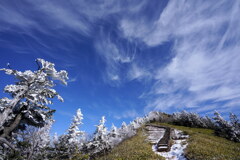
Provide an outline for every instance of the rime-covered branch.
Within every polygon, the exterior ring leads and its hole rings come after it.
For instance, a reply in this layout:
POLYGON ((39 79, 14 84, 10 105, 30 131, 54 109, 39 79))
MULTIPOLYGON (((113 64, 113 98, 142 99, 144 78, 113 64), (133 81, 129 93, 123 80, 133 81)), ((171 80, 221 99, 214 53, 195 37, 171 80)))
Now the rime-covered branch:
POLYGON ((38 70, 35 71, 27 70, 23 72, 9 68, 4 68, 0 69, 0 70, 5 72, 6 74, 14 76, 18 81, 14 84, 8 85, 4 87, 4 92, 10 94, 11 98, 4 98, 0 99, 0 137, 6 140, 10 138, 13 131, 17 131, 20 127, 24 127, 24 125, 29 125, 33 126, 40 127, 44 126, 47 120, 52 118, 50 117, 54 111, 46 105, 52 104, 51 98, 57 97, 61 101, 63 101, 62 97, 53 89, 54 85, 54 80, 60 80, 63 84, 67 84, 68 75, 65 70, 57 71, 54 64, 49 62, 42 59, 37 59, 36 61, 38 65, 38 70))

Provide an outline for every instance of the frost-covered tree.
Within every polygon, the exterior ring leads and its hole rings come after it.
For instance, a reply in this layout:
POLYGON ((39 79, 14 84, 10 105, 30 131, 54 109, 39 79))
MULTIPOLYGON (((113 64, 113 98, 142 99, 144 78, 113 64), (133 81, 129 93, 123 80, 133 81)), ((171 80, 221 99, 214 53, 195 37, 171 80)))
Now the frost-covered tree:
POLYGON ((230 117, 229 115, 231 125, 235 128, 236 128, 240 129, 240 121, 236 115, 232 113, 230 113, 230 117))
POLYGON ((147 116, 147 120, 150 122, 160 121, 161 116, 159 112, 154 111, 150 111, 152 112, 149 112, 147 116))
POLYGON ((52 127, 52 125, 54 121, 52 120, 48 120, 44 126, 40 128, 38 128, 34 134, 31 135, 34 135, 35 133, 35 137, 33 137, 34 141, 36 141, 35 146, 36 146, 35 149, 38 148, 39 148, 38 153, 36 154, 41 155, 42 158, 45 154, 42 153, 44 152, 46 148, 50 147, 51 138, 50 135, 50 131, 52 127))
POLYGON ((215 120, 216 126, 215 133, 219 136, 220 136, 224 137, 233 141, 240 142, 240 131, 237 117, 233 114, 230 114, 230 122, 226 121, 216 110, 214 114, 216 116, 213 119, 215 120))
POLYGON ((146 117, 138 117, 133 121, 129 123, 133 126, 133 127, 135 130, 139 128, 143 125, 149 122, 151 118, 154 118, 152 117, 144 116, 146 117))
POLYGON ((76 155, 80 151, 85 140, 85 132, 79 130, 79 126, 83 124, 82 122, 83 118, 83 113, 82 115, 81 109, 78 109, 76 113, 73 118, 69 128, 66 134, 62 135, 59 137, 55 137, 54 145, 55 151, 55 156, 59 156, 57 157, 61 159, 66 158, 71 158, 76 155))
POLYGON ((54 133, 52 144, 52 148, 53 147, 58 144, 59 140, 59 137, 57 133, 54 133))
POLYGON ((141 127, 141 125, 136 122, 138 121, 135 120, 129 123, 132 125, 135 130, 141 127))
POLYGON ((203 122, 204 126, 204 128, 215 129, 215 124, 212 119, 207 116, 203 117, 201 117, 201 121, 203 122))
POLYGON ((232 126, 233 131, 236 136, 236 141, 238 141, 239 143, 240 139, 240 121, 236 115, 232 113, 230 113, 230 123, 232 126))
POLYGON ((202 118, 196 113, 189 112, 188 115, 190 121, 190 125, 193 127, 195 127, 206 128, 205 124, 202 122, 202 118))
POLYGON ((96 140, 106 140, 107 130, 106 126, 105 125, 106 121, 105 116, 103 116, 100 121, 99 125, 96 126, 97 128, 94 135, 93 139, 96 140))
POLYGON ((217 127, 215 131, 216 134, 222 136, 227 136, 228 134, 229 129, 230 131, 231 126, 217 111, 215 111, 213 119, 214 119, 217 126, 217 127))
POLYGON ((17 156, 16 153, 8 151, 8 156, 4 157, 7 159, 21 159, 21 158, 29 160, 36 159, 43 159, 47 158, 48 152, 48 150, 47 150, 50 146, 50 130, 52 126, 53 122, 52 120, 49 120, 44 126, 40 128, 31 126, 27 126, 25 130, 14 133, 13 137, 15 138, 15 142, 17 147, 19 150, 19 152, 17 156), (10 155, 11 157, 11 158, 9 157, 10 155))
POLYGON ((87 144, 87 148, 88 152, 92 155, 99 154, 103 154, 108 150, 112 147, 111 146, 109 142, 107 129, 105 125, 106 120, 104 116, 100 119, 99 125, 95 126, 97 127, 95 133, 94 133, 92 141, 91 141, 87 144))
POLYGON ((38 65, 38 70, 36 71, 27 70, 23 72, 9 68, 4 68, 0 70, 5 71, 6 74, 14 76, 18 81, 14 84, 8 85, 4 88, 4 92, 10 94, 11 98, 3 97, 5 98, 0 99, 0 143, 2 142, 5 146, 6 144, 10 147, 13 148, 8 142, 12 135, 13 131, 17 131, 19 129, 24 129, 27 125, 39 127, 43 127, 46 123, 48 119, 51 119, 52 113, 55 111, 50 108, 46 105, 52 104, 51 98, 57 97, 61 101, 63 101, 62 97, 53 89, 54 85, 54 80, 60 80, 63 84, 67 84, 66 80, 68 79, 67 73, 64 69, 58 72, 55 68, 54 64, 49 62, 42 59, 37 59, 36 62, 38 65))
POLYGON ((133 121, 137 124, 135 125, 139 127, 148 122, 148 118, 144 117, 138 117, 133 121))
POLYGON ((190 124, 190 120, 187 112, 185 111, 181 111, 183 112, 177 112, 173 114, 174 123, 178 125, 188 126, 192 126, 190 124))
POLYGON ((118 130, 116 126, 113 124, 112 125, 110 131, 108 135, 109 137, 113 137, 114 138, 119 136, 118 130))
POLYGON ((82 139, 81 139, 84 134, 84 131, 80 131, 79 129, 79 125, 82 125, 83 115, 81 111, 81 109, 78 109, 75 116, 74 116, 71 124, 68 130, 67 136, 68 140, 68 143, 71 144, 78 145, 76 146, 81 147, 82 143, 83 143, 82 139))
POLYGON ((240 142, 240 121, 236 115, 232 113, 231 112, 229 117, 230 119, 230 124, 231 124, 234 137, 233 139, 238 142, 240 142))
POLYGON ((79 128, 79 126, 83 124, 82 122, 83 118, 83 113, 82 115, 81 109, 78 109, 75 116, 73 118, 72 123, 71 123, 66 135, 65 134, 66 141, 65 145, 67 146, 69 153, 70 154, 74 154, 75 152, 79 152, 83 144, 83 141, 84 131, 80 131, 79 128))
POLYGON ((123 139, 127 138, 127 134, 128 130, 126 122, 122 122, 121 128, 119 129, 119 133, 122 139, 123 139))
POLYGON ((136 133, 136 129, 135 129, 133 124, 131 123, 128 125, 127 126, 128 130, 127 135, 127 137, 131 137, 135 135, 136 133))
POLYGON ((113 123, 110 131, 108 135, 108 139, 111 147, 112 148, 120 143, 122 140, 120 136, 119 132, 117 128, 113 123))
POLYGON ((125 139, 129 138, 136 134, 136 130, 133 123, 130 123, 128 126, 124 121, 119 129, 117 129, 117 134, 119 138, 117 138, 121 141, 125 139))
POLYGON ((184 111, 180 112, 178 112, 173 114, 173 120, 175 124, 180 125, 191 127, 195 127, 206 128, 206 126, 202 120, 202 119, 198 114, 190 112, 184 111))

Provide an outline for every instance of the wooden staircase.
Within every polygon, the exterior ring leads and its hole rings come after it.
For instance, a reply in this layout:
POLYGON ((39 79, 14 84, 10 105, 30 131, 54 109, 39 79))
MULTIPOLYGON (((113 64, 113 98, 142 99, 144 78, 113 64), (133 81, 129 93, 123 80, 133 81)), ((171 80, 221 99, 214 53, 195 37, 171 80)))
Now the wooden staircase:
POLYGON ((158 152, 169 151, 171 149, 171 145, 170 141, 172 136, 171 131, 172 129, 169 127, 162 126, 156 125, 146 125, 146 129, 149 133, 150 135, 148 139, 151 143, 156 144, 157 150, 158 152))

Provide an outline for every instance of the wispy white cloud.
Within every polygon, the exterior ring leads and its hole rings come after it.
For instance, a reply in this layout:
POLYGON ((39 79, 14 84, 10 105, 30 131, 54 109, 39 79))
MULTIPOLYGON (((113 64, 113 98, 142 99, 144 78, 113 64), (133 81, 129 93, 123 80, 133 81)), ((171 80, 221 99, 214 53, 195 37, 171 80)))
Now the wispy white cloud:
MULTIPOLYGON (((36 27, 36 23, 30 19, 29 19, 23 15, 19 13, 20 12, 14 9, 9 6, 7 6, 2 4, 0 5, 1 11, 1 19, 0 17, 1 22, 4 22, 5 24, 9 24, 21 27, 36 27)), ((7 30, 11 28, 7 27, 8 28, 1 27, 1 30, 7 30)))
MULTIPOLYGON (((9 31, 23 35, 28 35, 49 53, 52 49, 51 44, 47 43, 35 35, 35 31, 39 32, 50 37, 66 36, 77 41, 79 36, 93 37, 95 48, 99 55, 106 65, 106 70, 103 71, 107 81, 119 83, 125 78, 128 80, 139 80, 150 77, 156 81, 151 89, 140 97, 147 98, 148 105, 146 109, 156 108, 157 109, 168 110, 185 107, 198 109, 206 102, 210 101, 213 106, 221 105, 223 109, 228 106, 233 108, 237 105, 237 101, 240 97, 240 80, 239 76, 240 66, 240 56, 239 51, 240 47, 240 22, 238 18, 240 14, 239 1, 185 1, 181 0, 175 1, 169 1, 163 11, 154 12, 147 16, 141 11, 145 8, 148 1, 119 1, 109 0, 93 3, 89 1, 26 1, 16 4, 0 2, 0 32, 9 31), (139 41, 145 43, 149 48, 161 45, 168 41, 173 42, 172 54, 175 56, 170 62, 163 66, 155 68, 149 72, 148 66, 136 62, 136 51, 133 45, 129 48, 125 43, 134 43, 139 41), (102 24, 113 24, 110 29, 102 24), (122 73, 122 67, 126 72, 122 73), (114 28, 116 24, 119 28, 114 28), (120 29, 121 34, 117 33, 120 29), (124 43, 120 42, 123 38, 124 43), (77 34, 68 34, 72 32, 77 34)), ((29 52, 30 45, 26 48, 12 44, 13 48, 21 52, 25 53, 29 52)), ((68 51, 67 45, 60 45, 64 51, 68 51)), ((52 57, 58 58, 63 60, 65 57, 53 55, 52 57)), ((75 58, 70 53, 68 57, 75 58)), ((131 115, 129 112, 125 115, 131 115)))
MULTIPOLYGON (((35 30, 39 31, 45 34, 53 36, 59 36, 55 34, 54 35, 53 31, 60 31, 64 29, 65 32, 70 31, 74 31, 83 35, 89 35, 91 31, 91 23, 87 17, 92 17, 96 21, 96 17, 90 14, 94 13, 88 12, 81 12, 87 8, 91 8, 87 4, 85 7, 84 2, 80 3, 76 1, 69 2, 59 1, 29 1, 27 0, 23 2, 14 4, 12 3, 2 2, 0 3, 1 13, 0 21, 2 25, 6 26, 5 24, 10 27, 1 27, 1 29, 8 29, 17 32, 24 32, 27 34, 35 30)), ((58 33, 61 35, 64 33, 60 32, 58 33)))
MULTIPOLYGON (((137 13, 147 4, 147 0, 143 0, 140 2, 135 0, 131 1, 124 1, 106 0, 93 2, 91 1, 61 1, 56 0, 50 1, 40 1, 38 0, 34 1, 26 0, 26 1, 19 3, 0 2, 0 32, 7 30, 16 33, 25 35, 32 38, 31 39, 43 48, 41 52, 45 53, 54 58, 59 59, 66 62, 67 58, 63 58, 54 54, 54 50, 51 44, 47 43, 38 36, 36 36, 36 32, 41 33, 50 38, 61 39, 70 39, 74 41, 78 41, 83 37, 89 37, 95 40, 97 51, 102 58, 102 59, 106 64, 107 80, 120 82, 122 78, 119 74, 119 70, 120 64, 130 63, 134 57, 130 54, 129 48, 124 48, 119 41, 114 41, 108 36, 112 34, 107 30, 107 32, 102 32, 100 28, 104 28, 104 22, 114 24, 118 22, 123 17, 137 13), (93 38, 99 34, 100 38, 93 38)), ((62 45, 54 44, 54 49, 58 48, 69 54, 69 58, 74 54, 69 49, 66 42, 66 44, 62 45)), ((24 49, 24 53, 33 51, 26 50, 22 46, 15 46, 19 52, 24 49)), ((9 42, 9 45, 14 45, 9 42)), ((40 51, 36 51, 37 54, 40 51)))
POLYGON ((109 78, 114 81, 118 81, 119 80, 119 76, 117 75, 113 75, 109 78))
POLYGON ((67 3, 60 3, 56 1, 46 1, 43 3, 39 1, 37 2, 32 2, 32 6, 33 5, 35 10, 38 11, 45 16, 45 18, 52 22, 48 24, 52 29, 56 29, 59 30, 68 28, 74 31, 78 32, 82 34, 89 34, 90 30, 90 26, 89 22, 85 19, 85 15, 83 14, 77 13, 75 10, 77 6, 72 6, 75 4, 67 3))
POLYGON ((144 78, 151 78, 152 74, 149 73, 146 69, 141 67, 138 65, 134 63, 132 64, 131 65, 131 66, 128 72, 128 79, 131 80, 136 80, 134 79, 138 80, 142 80, 144 78))
POLYGON ((0 11, 1 15, 0 20, 1 24, 0 31, 10 29, 17 32, 28 32, 33 30, 37 30, 46 34, 50 34, 53 36, 58 36, 51 32, 56 30, 60 31, 64 29, 65 32, 69 30, 74 31, 83 35, 87 35, 91 34, 92 28, 94 24, 101 20, 107 21, 109 17, 107 16, 112 16, 115 14, 124 15, 133 13, 138 12, 141 8, 147 1, 144 0, 140 2, 136 1, 127 2, 127 1, 104 0, 100 2, 84 1, 61 1, 63 0, 42 1, 38 0, 34 1, 26 0, 20 3, 16 2, 0 2, 0 11), (16 30, 16 28, 19 29, 21 30, 16 30))
POLYGON ((120 83, 121 79, 122 81, 120 66, 126 64, 131 63, 134 59, 135 54, 134 50, 132 51, 133 50, 130 51, 124 47, 121 43, 117 42, 116 38, 113 42, 113 39, 108 35, 107 37, 105 34, 101 33, 101 35, 100 35, 95 43, 95 47, 100 56, 104 61, 106 65, 106 69, 103 76, 106 77, 107 74, 107 78, 104 79, 107 81, 111 80, 110 81, 110 83, 113 83, 114 80, 116 83, 120 83))
POLYGON ((159 45, 167 41, 172 38, 176 38, 178 36, 190 35, 194 32, 198 32, 200 31, 205 32, 203 29, 206 29, 207 32, 215 27, 218 28, 217 24, 222 23, 228 21, 230 15, 225 15, 225 10, 232 5, 231 3, 227 4, 223 1, 219 2, 215 1, 207 2, 202 3, 201 1, 197 1, 194 3, 181 0, 176 2, 170 1, 165 9, 160 13, 159 18, 151 21, 148 21, 145 17, 129 18, 122 19, 119 27, 122 31, 125 36, 131 38, 136 38, 141 40, 150 46, 154 46, 159 45))
MULTIPOLYGON (((146 23, 144 19, 124 19, 121 21, 120 28, 123 32, 124 36, 141 40, 146 43, 149 47, 160 45, 167 41, 174 41, 174 46, 173 51, 175 56, 170 63, 165 66, 158 68, 157 74, 153 74, 156 81, 150 92, 146 94, 148 98, 148 105, 145 109, 154 108, 168 110, 172 108, 194 107, 197 108, 203 105, 202 103, 210 101, 213 103, 218 103, 220 107, 224 107, 223 102, 228 101, 236 101, 240 96, 240 90, 239 77, 240 65, 239 45, 240 35, 240 23, 236 16, 240 14, 239 2, 229 1, 218 1, 204 2, 196 1, 192 2, 180 1, 170 1, 167 6, 157 19, 151 23, 146 23)), ((227 103, 228 107, 233 103, 227 103)))
MULTIPOLYGON (((157 68, 157 73, 153 75, 156 81, 148 95, 148 104, 146 109, 153 109, 169 110, 186 107, 189 108, 193 107, 198 108, 204 106, 206 102, 211 102, 213 106, 233 108, 236 103, 227 103, 228 106, 222 104, 228 101, 233 102, 240 98, 240 82, 239 84, 240 58, 239 50, 240 42, 240 22, 237 15, 240 15, 239 2, 235 1, 217 1, 213 2, 207 1, 203 3, 199 1, 190 2, 180 1, 170 1, 167 6, 156 21, 152 24, 143 23, 139 23, 139 20, 133 20, 129 23, 122 22, 121 27, 125 36, 142 39, 148 46, 160 45, 167 41, 174 40, 174 46, 173 51, 175 56, 170 63, 163 67, 157 68), (134 30, 137 25, 140 29, 134 30)), ((215 107, 211 109, 217 109, 215 107)))
POLYGON ((120 119, 129 118, 133 119, 139 116, 139 112, 138 112, 135 110, 128 110, 126 111, 121 114, 114 115, 115 120, 116 119, 120 119))

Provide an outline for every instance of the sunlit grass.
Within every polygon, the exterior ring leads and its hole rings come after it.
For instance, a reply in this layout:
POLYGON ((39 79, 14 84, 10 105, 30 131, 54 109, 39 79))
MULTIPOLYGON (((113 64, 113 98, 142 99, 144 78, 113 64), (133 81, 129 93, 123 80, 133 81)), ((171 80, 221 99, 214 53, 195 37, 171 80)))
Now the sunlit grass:
POLYGON ((240 143, 233 142, 228 140, 224 138, 218 137, 214 135, 214 131, 209 129, 193 128, 180 126, 165 124, 160 124, 181 130, 185 132, 190 136, 188 140, 189 145, 185 151, 186 155, 188 159, 201 160, 240 160, 240 143))
MULTIPOLYGON (((168 124, 156 123, 154 124, 159 124, 164 126, 168 126, 172 128, 178 129, 183 131, 190 136, 188 140, 188 145, 185 151, 186 156, 190 160, 240 160, 240 143, 236 143, 228 140, 224 138, 220 137, 214 135, 214 131, 209 129, 195 128, 180 126, 172 125, 168 124)), ((126 140, 119 145, 106 155, 96 159, 103 160, 164 160, 164 158, 154 154, 151 148, 153 146, 144 140, 147 138, 143 135, 143 131, 140 129, 137 135, 131 138, 126 140)))
POLYGON ((134 136, 131 138, 124 141, 116 147, 110 152, 106 155, 96 159, 101 160, 163 160, 166 159, 162 157, 155 154, 154 153, 152 150, 152 145, 145 140, 146 138, 146 136, 144 136, 142 129, 139 129, 138 133, 134 136))

